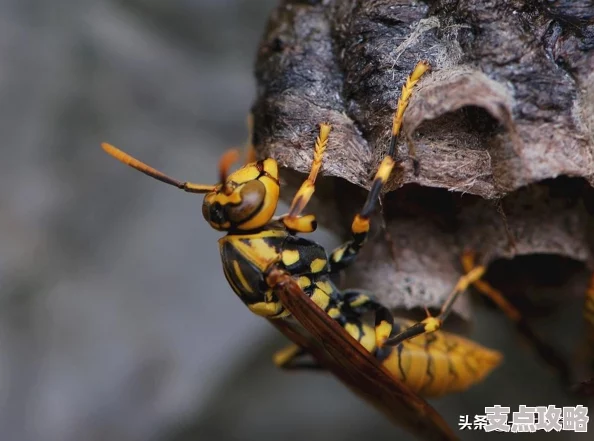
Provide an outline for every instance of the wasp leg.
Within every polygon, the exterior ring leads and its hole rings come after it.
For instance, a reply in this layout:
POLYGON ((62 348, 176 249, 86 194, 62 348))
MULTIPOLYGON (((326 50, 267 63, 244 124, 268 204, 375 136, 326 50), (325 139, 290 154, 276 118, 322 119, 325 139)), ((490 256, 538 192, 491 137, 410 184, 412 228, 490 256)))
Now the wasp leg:
POLYGON ((386 341, 392 333, 394 325, 394 319, 392 314, 389 309, 380 303, 371 295, 360 290, 347 290, 342 293, 342 300, 347 308, 358 316, 360 316, 368 312, 375 312, 375 343, 378 348, 383 347, 386 341))
MULTIPOLYGON (((566 385, 570 383, 571 376, 569 367, 566 361, 554 348, 539 337, 522 316, 519 310, 514 306, 504 297, 502 293, 483 280, 475 280, 472 284, 477 291, 489 298, 516 326, 518 330, 532 345, 536 350, 540 357, 549 365, 558 372, 562 382, 566 385)), ((475 253, 471 251, 465 251, 462 256, 461 260, 464 271, 469 272, 475 265, 475 253)), ((594 292, 592 292, 591 304, 594 312, 594 292)), ((594 316, 592 316, 592 323, 594 323, 594 316)))
MULTIPOLYGON (((476 289, 496 304, 504 313, 507 317, 515 323, 518 323, 521 319, 521 314, 501 293, 486 282, 482 280, 477 280, 472 283, 476 289)), ((465 251, 462 255, 461 260, 464 271, 467 273, 475 266, 475 253, 471 251, 465 251)))
POLYGON ((383 201, 382 203, 381 198, 379 202, 381 211, 381 230, 383 233, 383 239, 386 244, 389 250, 391 259, 395 263, 397 260, 397 249, 396 244, 388 228, 387 222, 383 206, 383 201))
POLYGON ((316 360, 311 358, 306 350, 295 344, 291 344, 286 347, 276 352, 273 356, 273 363, 279 368, 287 370, 325 370, 316 360))
POLYGON ((327 123, 321 123, 318 136, 315 142, 314 156, 312 162, 311 169, 308 177, 302 184, 293 198, 288 214, 281 216, 279 220, 284 224, 288 230, 304 233, 313 232, 316 228, 316 221, 313 215, 300 216, 303 211, 310 200, 315 190, 315 182, 318 174, 321 168, 323 155, 326 149, 331 126, 327 123))
POLYGON ((440 329, 443 323, 451 311, 455 302, 460 295, 467 290, 470 285, 481 278, 487 270, 484 266, 475 266, 466 274, 460 277, 455 287, 450 294, 442 307, 438 316, 434 317, 429 315, 426 319, 413 325, 395 336, 388 338, 386 344, 394 346, 419 335, 436 331, 440 329))
POLYGON ((259 316, 272 319, 276 319, 285 317, 289 314, 284 307, 281 302, 277 299, 272 290, 269 290, 264 293, 263 301, 259 301, 253 302, 246 298, 242 298, 242 300, 249 310, 259 316))
POLYGON ((411 161, 413 166, 413 173, 416 178, 420 175, 420 163, 416 156, 416 149, 411 135, 406 133, 406 139, 408 147, 408 157, 411 161))
POLYGON ((388 153, 379 166, 372 183, 371 188, 361 212, 356 215, 351 226, 352 239, 333 251, 330 258, 332 272, 338 272, 347 266, 354 260, 367 238, 370 226, 370 217, 376 207, 382 188, 388 180, 395 165, 395 154, 396 140, 400 132, 404 113, 409 101, 414 87, 422 76, 430 67, 426 61, 421 61, 416 66, 403 87, 393 119, 392 132, 388 153))

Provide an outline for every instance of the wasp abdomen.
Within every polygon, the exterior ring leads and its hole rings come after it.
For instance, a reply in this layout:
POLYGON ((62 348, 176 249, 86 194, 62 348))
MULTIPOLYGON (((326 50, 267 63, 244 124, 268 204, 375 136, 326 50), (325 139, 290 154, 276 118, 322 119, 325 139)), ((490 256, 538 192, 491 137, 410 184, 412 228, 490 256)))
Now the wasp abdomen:
MULTIPOLYGON (((391 352, 383 361, 384 366, 416 392, 427 397, 433 397, 462 391, 481 381, 496 367, 500 364, 502 357, 500 353, 465 338, 443 331, 418 336, 404 342, 393 348, 391 352)), ((395 325, 405 329, 415 322, 396 318, 395 325)))

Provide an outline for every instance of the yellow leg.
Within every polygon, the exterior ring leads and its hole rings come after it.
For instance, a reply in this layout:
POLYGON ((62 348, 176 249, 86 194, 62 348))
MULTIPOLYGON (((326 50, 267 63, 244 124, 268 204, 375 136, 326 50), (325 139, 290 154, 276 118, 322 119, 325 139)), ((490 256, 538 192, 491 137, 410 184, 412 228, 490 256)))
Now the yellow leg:
POLYGON ((430 69, 430 64, 426 61, 420 61, 416 66, 412 73, 408 77, 406 82, 402 89, 401 95, 399 99, 397 108, 393 118, 393 123, 392 132, 393 138, 390 147, 391 150, 394 146, 395 140, 394 138, 399 134, 403 119, 405 109, 408 105, 414 87, 425 73, 430 69))
MULTIPOLYGON (((534 347, 541 358, 556 371, 564 384, 569 384, 571 375, 569 367, 564 357, 559 354, 552 346, 538 336, 531 328, 518 309, 507 300, 500 291, 496 289, 487 282, 483 280, 476 280, 472 282, 475 289, 488 298, 515 324, 518 330, 530 343, 534 347)), ((475 267, 475 253, 471 251, 467 251, 463 253, 461 260, 464 271, 468 272, 475 267)), ((594 324, 594 315, 592 318, 594 324)))
POLYGON ((289 230, 305 233, 314 231, 316 227, 315 218, 313 215, 301 216, 301 214, 310 200, 315 190, 315 182, 321 168, 323 155, 326 149, 331 126, 326 123, 321 123, 318 136, 315 143, 314 155, 310 172, 308 177, 303 183, 295 195, 291 204, 288 214, 281 216, 280 219, 289 230))
POLYGON ((390 337, 385 343, 394 347, 402 342, 422 334, 434 332, 442 328, 443 323, 451 311, 455 302, 460 295, 467 290, 470 285, 474 283, 482 277, 486 271, 486 267, 478 265, 474 267, 466 274, 460 277, 456 285, 446 300, 442 307, 439 315, 435 317, 428 315, 426 319, 421 322, 415 324, 393 337, 390 337))
MULTIPOLYGON (((473 286, 481 293, 487 297, 497 305, 504 313, 507 317, 515 323, 518 323, 521 319, 521 314, 502 294, 502 293, 494 288, 488 283, 483 280, 477 280, 473 282, 473 286)), ((462 256, 461 260, 464 271, 469 272, 475 265, 475 253, 471 251, 465 251, 462 256)))
POLYGON ((276 352, 273 356, 273 361, 276 366, 280 368, 285 367, 291 363, 291 361, 301 354, 303 349, 298 346, 294 344, 291 344, 276 352))
POLYGON ((400 132, 404 113, 409 101, 414 87, 422 76, 430 67, 426 61, 421 61, 416 66, 403 87, 393 119, 392 132, 388 153, 379 166, 372 183, 371 188, 361 212, 356 215, 351 226, 352 239, 333 251, 330 258, 332 272, 340 271, 352 262, 365 242, 370 228, 370 218, 376 207, 382 189, 388 180, 395 165, 395 152, 396 140, 400 132))
POLYGON ((309 353, 296 344, 291 344, 273 354, 273 361, 276 367, 287 370, 322 370, 324 369, 313 357, 309 356, 309 353))

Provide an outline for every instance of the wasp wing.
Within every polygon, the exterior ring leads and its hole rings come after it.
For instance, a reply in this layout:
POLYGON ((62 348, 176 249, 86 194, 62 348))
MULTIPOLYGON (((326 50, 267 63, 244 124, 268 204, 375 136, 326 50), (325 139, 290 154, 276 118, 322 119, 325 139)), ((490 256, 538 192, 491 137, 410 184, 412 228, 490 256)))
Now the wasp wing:
POLYGON ((423 399, 414 393, 391 374, 366 350, 339 325, 315 304, 289 275, 285 274, 275 285, 275 293, 284 306, 313 338, 309 338, 298 331, 286 320, 270 320, 272 324, 291 340, 306 350, 316 358, 322 366, 332 373, 346 386, 386 415, 391 421, 423 440, 454 440, 458 439, 438 412, 423 399))

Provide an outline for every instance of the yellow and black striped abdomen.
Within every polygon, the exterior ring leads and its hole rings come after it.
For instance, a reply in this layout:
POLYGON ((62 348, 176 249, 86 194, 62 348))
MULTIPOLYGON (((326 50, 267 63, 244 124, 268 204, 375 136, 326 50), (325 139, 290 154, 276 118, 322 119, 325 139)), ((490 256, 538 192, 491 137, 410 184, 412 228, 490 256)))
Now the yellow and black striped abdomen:
MULTIPOLYGON (((382 364, 391 372, 405 383, 414 391, 425 397, 434 397, 465 390, 484 379, 501 361, 502 357, 499 352, 492 350, 465 338, 443 331, 439 331, 432 333, 424 334, 406 341, 395 347, 382 349, 389 352, 386 357, 384 352, 382 364)), ((411 326, 414 322, 402 319, 395 319, 395 328, 405 329, 411 326)))
MULTIPOLYGON (((501 361, 501 354, 465 338, 443 331, 423 334, 406 341, 394 347, 386 345, 378 351, 375 341, 375 331, 373 327, 355 318, 345 325, 345 330, 381 361, 384 367, 418 394, 427 397, 436 397, 451 393, 463 391, 484 379, 501 361)), ((394 333, 398 334, 401 330, 406 329, 416 322, 394 317, 394 333)))

